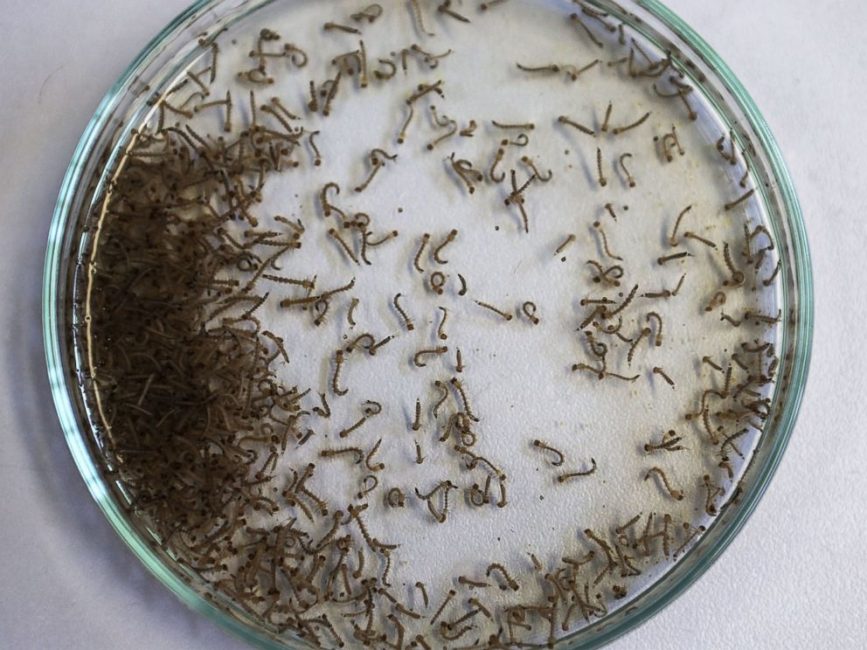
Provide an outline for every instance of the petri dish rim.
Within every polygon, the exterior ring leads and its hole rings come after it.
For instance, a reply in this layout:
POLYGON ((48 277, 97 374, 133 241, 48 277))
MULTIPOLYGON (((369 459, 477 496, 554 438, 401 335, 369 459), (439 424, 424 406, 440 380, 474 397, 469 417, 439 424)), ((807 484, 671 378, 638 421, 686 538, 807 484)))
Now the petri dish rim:
MULTIPOLYGON (((563 641, 564 648, 595 648, 606 644, 645 622, 684 592, 717 560, 745 524, 764 494, 782 458, 794 426, 806 386, 812 346, 813 314, 813 285, 809 248, 800 205, 788 170, 773 134, 753 99, 729 67, 701 36, 659 0, 635 0, 635 4, 646 12, 712 70, 713 80, 726 90, 735 110, 739 111, 763 156, 779 196, 791 251, 793 286, 783 283, 783 303, 788 306, 794 302, 795 340, 791 353, 788 386, 774 427, 772 444, 765 453, 750 486, 730 518, 713 526, 705 537, 686 557, 634 601, 641 607, 629 607, 612 621, 605 619, 584 628, 563 641)), ((91 448, 88 433, 79 419, 74 387, 70 385, 67 324, 66 319, 67 270, 77 209, 76 199, 86 178, 101 139, 121 98, 169 45, 183 35, 215 4, 232 4, 223 0, 198 0, 174 19, 149 42, 103 97, 76 147, 62 183, 50 224, 43 278, 42 317, 44 344, 51 392, 63 433, 76 465, 90 493, 118 535, 142 563, 164 585, 187 606, 210 618, 238 637, 254 645, 269 648, 286 647, 283 643, 243 622, 206 599, 167 565, 164 556, 145 540, 106 485, 91 448)), ((275 1, 265 0, 254 4, 260 7, 275 1)), ((598 0, 598 4, 616 6, 607 0, 598 0)))

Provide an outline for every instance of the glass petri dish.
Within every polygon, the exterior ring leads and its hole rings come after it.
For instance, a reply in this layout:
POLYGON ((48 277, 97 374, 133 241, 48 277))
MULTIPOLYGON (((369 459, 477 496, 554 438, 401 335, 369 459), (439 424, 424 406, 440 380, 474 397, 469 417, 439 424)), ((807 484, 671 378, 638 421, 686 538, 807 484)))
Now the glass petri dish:
MULTIPOLYGON (((46 352, 54 402, 72 455, 93 496, 112 525, 148 569, 185 603, 252 643, 263 647, 303 647, 298 631, 276 624, 258 606, 206 577, 173 543, 164 523, 144 506, 114 435, 97 321, 106 304, 95 298, 104 269, 100 240, 114 242, 106 216, 117 212, 115 201, 129 186, 124 184, 131 154, 148 131, 178 122, 182 127, 210 108, 216 121, 209 147, 231 119, 214 88, 232 88, 235 125, 229 131, 249 129, 258 100, 248 112, 238 99, 251 90, 263 97, 279 96, 300 115, 268 103, 269 128, 292 130, 296 117, 316 113, 325 133, 324 105, 334 98, 335 142, 311 146, 295 161, 311 174, 337 166, 352 170, 345 182, 358 182, 358 197, 370 198, 371 214, 391 213, 378 237, 385 241, 392 227, 412 243, 410 256, 370 282, 362 299, 387 286, 391 295, 401 289, 391 278, 414 277, 420 263, 426 272, 414 279, 433 312, 416 320, 434 334, 431 357, 457 329, 467 341, 466 363, 494 368, 474 379, 489 387, 478 395, 469 390, 481 420, 487 417, 507 432, 510 418, 490 414, 498 409, 506 414, 518 402, 525 412, 518 421, 537 428, 520 438, 519 450, 500 441, 485 451, 503 447, 506 462, 521 458, 526 466, 508 470, 514 508, 497 509, 487 488, 467 489, 464 508, 469 513, 478 498, 489 511, 476 527, 441 528, 428 519, 420 496, 412 524, 394 526, 380 522, 388 531, 421 546, 414 561, 423 563, 432 601, 440 601, 444 588, 433 589, 439 575, 454 567, 474 569, 462 555, 485 547, 485 562, 474 578, 489 587, 463 586, 478 603, 483 589, 495 589, 494 601, 513 619, 499 619, 499 643, 516 642, 512 626, 533 628, 525 642, 555 643, 558 647, 598 647, 644 621, 685 590, 723 551, 757 504, 779 463, 800 406, 809 360, 812 330, 810 259, 795 190, 769 129, 745 90, 708 44, 659 2, 490 2, 481 6, 384 4, 383 14, 347 3, 223 1, 197 2, 157 35, 105 97, 82 137, 62 186, 49 236, 43 305, 46 352), (744 355, 772 341, 773 370, 763 369, 774 380, 745 389, 756 392, 752 416, 762 422, 723 433, 714 425, 700 422, 706 395, 714 390, 729 394, 729 383, 700 384, 705 375, 741 365, 737 358, 726 366, 715 355, 708 364, 700 359, 668 358, 640 373, 643 397, 632 387, 632 350, 636 339, 658 342, 663 319, 658 313, 629 337, 623 336, 618 368, 609 369, 601 344, 607 321, 636 300, 668 301, 679 289, 680 266, 701 255, 715 255, 720 287, 686 288, 695 309, 669 318, 665 313, 666 337, 684 347, 723 341, 741 324, 759 339, 741 350, 744 355), (565 625, 562 610, 556 639, 537 631, 530 604, 516 615, 497 598, 511 595, 511 574, 492 571, 489 562, 531 553, 553 573, 562 568, 548 558, 584 552, 593 573, 584 594, 579 589, 561 596, 567 605, 580 605, 572 625, 565 625), (276 43, 283 68, 298 69, 340 53, 343 46, 350 58, 333 63, 354 85, 340 95, 321 73, 315 87, 319 105, 313 110, 303 92, 309 76, 277 91, 282 82, 264 63, 264 45, 276 43), (475 271, 469 294, 479 301, 450 302, 442 312, 436 286, 431 286, 430 271, 442 268, 443 280, 456 282, 440 257, 413 257, 422 230, 436 233, 429 247, 475 271), (375 102, 362 103, 355 114, 339 100, 362 96, 361 64, 353 70, 359 38, 381 55, 368 73, 382 98, 395 93, 386 82, 401 79, 407 56, 410 71, 399 89, 406 94, 388 111, 375 102), (548 378, 535 372, 534 356, 563 352, 551 342, 574 332, 570 358, 547 394, 548 378), (561 268, 575 263, 568 277, 583 273, 585 286, 606 286, 611 291, 581 294, 585 300, 565 316, 550 306, 568 301, 561 268), (714 450, 728 446, 711 468, 668 460, 707 435, 714 450), (633 255, 651 255, 643 268, 677 266, 670 283, 644 286, 647 271, 632 284, 627 267, 633 255), (671 404, 687 388, 698 392, 698 404, 667 433, 671 404), (688 525, 670 533, 660 503, 685 502, 696 516, 676 521, 688 525), (574 211, 566 194, 536 199, 549 167, 559 193, 580 190, 574 211), (496 201, 509 200, 499 219, 483 220, 493 204, 471 203, 493 185, 496 201), (610 439, 625 428, 643 428, 641 436, 593 447, 593 427, 610 439), (527 345, 527 331, 549 319, 569 323, 527 345), (570 434, 555 433, 557 421, 581 425, 582 446, 572 445, 570 434), (404 107, 418 105, 420 114, 439 106, 425 130, 404 107), (634 490, 658 488, 646 501, 634 502, 624 480, 635 480, 634 490), (449 187, 429 185, 430 161, 436 161, 449 187), (651 543, 664 562, 639 558, 636 548, 651 543), (514 397, 531 386, 544 396, 531 405, 514 397), (475 325, 462 331, 454 319, 476 308, 475 325), (511 246, 526 246, 527 237, 541 232, 528 259, 511 246), (736 291, 746 285, 745 270, 755 264, 755 292, 736 291), (548 529, 549 519, 591 511, 587 518, 568 518, 548 529), (454 142, 482 147, 465 158, 454 142), (360 136, 378 128, 385 135, 374 143, 360 136), (210 76, 216 42, 221 72, 210 76), (668 365, 694 369, 673 379, 668 365), (596 419, 585 420, 575 409, 596 409, 596 419), (485 26, 483 33, 468 30, 463 18, 485 26), (519 262, 505 267, 485 262, 505 258, 519 262), (749 225, 736 253, 734 234, 749 225), (524 140, 537 148, 522 162, 524 140), (615 236, 640 211, 644 219, 615 236), (690 476, 698 496, 677 481, 690 476), (593 304, 610 304, 593 321, 593 304), (317 33, 302 25, 338 25, 317 33), (443 221, 432 207, 449 210, 452 218, 443 221), (492 159, 503 161, 501 186, 492 159), (514 169, 521 175, 510 188, 507 174, 514 169), (597 263, 579 271, 584 255, 597 263), (402 22, 390 24, 390 14, 400 11, 402 22), (570 541, 546 547, 548 537, 570 541), (664 176, 680 162, 684 167, 674 176, 664 176), (443 317, 450 313, 453 324, 444 328, 443 317), (554 492, 571 488, 568 498, 554 492), (510 43, 508 56, 499 47, 510 43)), ((326 178, 279 186, 266 201, 294 200, 305 227, 337 210, 337 194, 318 195, 326 178), (302 198, 300 187, 315 187, 314 196, 302 198)), ((315 245, 307 262, 362 278, 359 250, 341 251, 337 243, 315 245)), ((480 433, 467 421, 476 415, 456 390, 459 440, 453 449, 466 468, 484 463, 460 435, 480 433)), ((326 337, 310 325, 289 331, 311 349, 310 355, 325 354, 316 343, 326 337)), ((468 631, 455 645, 497 646, 484 632, 468 631)), ((397 382, 409 385, 417 372, 412 366, 426 365, 426 353, 397 373, 397 382)), ((259 258, 238 271, 280 276, 279 264, 266 269, 259 258)), ((179 126, 180 137, 192 151, 197 137, 179 126)), ((426 453, 436 456, 430 440, 404 435, 405 441, 425 443, 426 453)), ((446 518, 442 504, 429 501, 430 515, 446 518)), ((376 386, 377 375, 357 375, 356 382, 376 386)), ((451 298, 466 290, 452 283, 442 289, 451 298)), ((145 378, 136 407, 141 408, 151 381, 145 378)), ((408 576, 406 562, 395 561, 400 577, 408 576)), ((437 627, 446 639, 462 629, 437 627)), ((440 485, 427 476, 422 493, 440 485)), ((498 460, 492 483, 503 482, 498 460)), ((388 636, 401 627, 387 618, 388 636)), ((315 321, 319 308, 315 302, 296 304, 311 307, 315 321)), ((402 406, 412 421, 412 400, 402 406)), ((383 435, 383 450, 397 445, 383 435)), ((417 597, 407 607, 423 610, 417 597)), ((406 336, 407 322, 393 336, 406 336)), ((402 388, 388 383, 388 395, 402 388)), ((336 644, 323 630, 324 644, 336 644)), ((323 378, 322 389, 328 392, 330 378, 323 378)))

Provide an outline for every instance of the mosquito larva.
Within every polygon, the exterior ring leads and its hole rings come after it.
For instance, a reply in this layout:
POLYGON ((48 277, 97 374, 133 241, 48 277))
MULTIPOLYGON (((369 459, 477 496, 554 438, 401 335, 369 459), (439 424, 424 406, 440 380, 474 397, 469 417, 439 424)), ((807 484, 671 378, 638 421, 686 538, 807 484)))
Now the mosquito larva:
POLYGON ((412 104, 419 99, 432 92, 443 98, 444 94, 442 90, 443 80, 439 80, 432 84, 419 84, 416 92, 411 95, 406 101, 408 104, 412 104))
POLYGON ((309 82, 309 93, 311 98, 307 105, 309 111, 313 113, 317 113, 319 108, 318 103, 318 99, 316 91, 315 83, 312 79, 309 82))
POLYGON ((726 294, 721 291, 717 291, 712 297, 705 309, 706 313, 714 310, 718 306, 723 306, 726 302, 726 294))
MULTIPOLYGON (((508 503, 507 499, 506 482, 506 476, 502 474, 498 476, 498 482, 500 490, 500 497, 496 503, 496 507, 501 508, 505 507, 508 503)), ((489 481, 491 477, 489 476, 486 480, 486 485, 485 494, 489 493, 488 492, 488 485, 487 481, 489 481)))
POLYGON ((711 358, 707 356, 702 357, 702 362, 710 366, 719 372, 723 372, 723 368, 717 364, 713 362, 711 358))
POLYGON ((326 22, 323 26, 323 31, 340 31, 345 33, 354 34, 361 34, 360 30, 354 27, 339 24, 332 22, 326 22))
POLYGON ((458 229, 452 229, 441 244, 438 245, 432 252, 433 257, 436 262, 440 264, 446 264, 449 262, 440 258, 441 251, 449 244, 454 241, 458 234, 458 229))
POLYGON ((491 164, 488 171, 488 176, 492 182, 499 183, 505 179, 505 173, 501 172, 498 178, 495 174, 496 167, 502 160, 505 154, 505 149, 499 147, 491 164))
POLYGON ((560 254, 572 243, 576 240, 576 236, 573 234, 569 234, 558 247, 555 251, 555 257, 560 254))
POLYGON ((418 0, 410 0, 409 3, 414 24, 420 33, 430 36, 435 36, 434 32, 429 32, 424 25, 424 15, 421 10, 421 6, 419 6, 418 0))
POLYGON ((467 291, 467 284, 465 278, 458 272, 457 276, 461 285, 461 287, 458 292, 457 296, 462 296, 466 295, 467 291))
POLYGON ((734 443, 735 440, 749 432, 749 428, 744 428, 726 438, 720 446, 720 452, 724 453, 725 448, 730 446, 735 453, 741 458, 745 458, 743 454, 734 443))
POLYGON ((309 428, 304 435, 298 441, 298 446, 303 446, 316 432, 309 428))
POLYGON ((644 337, 649 336, 652 332, 651 328, 644 327, 631 345, 627 355, 627 362, 631 365, 634 353, 640 343, 644 337))
POLYGON ((346 353, 351 353, 358 347, 362 347, 368 350, 369 354, 373 354, 372 350, 376 342, 372 334, 368 333, 364 333, 359 335, 346 346, 345 349, 346 353), (366 347, 362 342, 367 342, 366 347))
POLYGON ((537 571, 543 571, 543 566, 534 553, 530 552, 529 554, 533 567, 537 571))
POLYGON ((374 154, 372 152, 370 156, 371 166, 371 170, 367 178, 359 185, 354 188, 355 193, 361 193, 367 188, 382 167, 384 167, 384 162, 374 154))
POLYGON ((581 124, 574 121, 566 116, 562 115, 558 117, 558 122, 572 127, 588 135, 596 137, 595 131, 581 124))
MULTIPOLYGON (((453 136, 457 133, 459 128, 456 121, 443 115, 444 123, 440 123, 435 117, 434 121, 439 125, 448 127, 450 130, 446 133, 438 137, 427 144, 426 149, 431 152, 437 145, 453 136)), ((435 116, 436 115, 434 106, 430 107, 435 116)), ((458 164, 452 159, 454 165, 458 164)), ((466 163, 466 161, 458 161, 462 162, 466 163)))
POLYGON ((360 264, 359 260, 355 253, 346 242, 334 228, 330 228, 327 232, 328 236, 338 243, 340 247, 353 262, 360 264))
POLYGON ((724 492, 720 487, 712 485, 710 476, 706 474, 703 477, 703 481, 707 494, 706 496, 705 511, 709 516, 714 516, 718 514, 718 510, 714 502, 715 498, 723 494, 724 492))
POLYGON ((339 69, 333 80, 331 80, 325 102, 322 111, 322 115, 326 117, 330 115, 332 102, 336 96, 340 81, 342 78, 342 72, 339 69))
POLYGON ((449 391, 443 382, 439 380, 434 380, 434 386, 440 390, 441 394, 438 400, 433 407, 433 414, 435 418, 438 416, 438 410, 441 405, 445 402, 449 395, 449 391))
POLYGON ((606 19, 610 15, 607 13, 599 10, 593 9, 585 5, 582 5, 582 13, 587 16, 596 21, 610 33, 617 31, 617 27, 606 19))
POLYGON ((437 331, 439 339, 447 341, 448 337, 444 329, 448 315, 448 310, 444 307, 441 306, 437 308, 443 312, 443 316, 441 321, 438 326, 437 331))
POLYGON ((671 293, 672 296, 677 296, 677 295, 681 288, 685 279, 686 275, 687 274, 682 274, 675 288, 671 293))
POLYGON ((161 106, 171 111, 171 112, 181 116, 189 120, 193 118, 193 112, 174 106, 165 99, 160 102, 160 106, 161 106))
POLYGON ((656 322, 656 332, 654 341, 654 345, 659 348, 662 344, 663 322, 661 316, 656 312, 649 312, 645 317, 649 325, 652 320, 656 322))
POLYGON ((527 187, 537 178, 535 174, 531 175, 519 188, 517 185, 515 169, 510 169, 510 182, 512 187, 512 191, 503 203, 507 206, 513 204, 518 207, 521 215, 525 233, 529 233, 528 218, 524 204, 525 200, 523 194, 527 187))
POLYGON ((277 354, 283 357, 286 363, 289 363, 290 361, 287 351, 286 351, 283 338, 277 336, 271 332, 267 330, 263 330, 262 335, 270 339, 275 345, 277 349, 277 354))
POLYGON ((731 210, 747 200, 755 194, 755 188, 753 188, 743 194, 739 197, 733 201, 724 205, 724 209, 727 211, 731 210))
POLYGON ((573 478, 587 476, 595 473, 597 466, 595 459, 591 457, 591 468, 588 470, 561 474, 556 477, 556 483, 563 483, 573 478))
POLYGON ((597 147, 596 152, 597 174, 597 178, 598 182, 601 187, 605 187, 607 184, 607 180, 604 175, 602 167, 602 153, 601 148, 597 147))
POLYGON ((441 272, 435 271, 430 274, 429 281, 431 290, 438 295, 442 295, 444 292, 444 286, 446 282, 446 276, 441 272))
POLYGON ((658 367, 653 367, 652 370, 653 374, 659 375, 661 377, 673 388, 675 388, 675 382, 666 374, 662 368, 658 367))
MULTIPOLYGON (((486 582, 474 580, 462 575, 457 577, 457 582, 461 585, 466 586, 472 589, 475 588, 486 588, 491 586, 486 582)), ((459 623, 466 619, 460 619, 457 621, 455 621, 448 625, 450 627, 459 623)))
POLYGON ((619 164, 623 173, 626 178, 626 181, 629 187, 632 188, 636 187, 636 182, 634 178, 626 166, 625 161, 627 158, 630 159, 634 156, 630 153, 625 153, 620 156, 619 160, 619 164))
POLYGON ((593 222, 593 226, 599 234, 601 238, 603 246, 603 251, 607 256, 611 258, 619 261, 623 261, 623 258, 614 254, 610 250, 606 234, 601 225, 599 221, 593 222))
POLYGON ((713 242, 690 231, 686 231, 684 234, 684 238, 694 239, 692 240, 698 241, 707 246, 713 249, 717 249, 717 245, 713 242))
POLYGON ((261 106, 260 105, 260 110, 270 115, 276 119, 286 131, 289 134, 295 134, 294 130, 287 120, 288 119, 298 119, 297 115, 289 118, 284 117, 278 110, 270 105, 266 104, 261 106))
POLYGON ((657 475, 660 479, 665 488, 665 489, 672 498, 679 501, 684 498, 683 492, 672 487, 664 470, 658 467, 653 467, 645 475, 644 480, 646 481, 653 475, 657 475))
POLYGON ((456 377, 452 377, 450 381, 459 394, 464 407, 464 410, 467 416, 473 421, 478 422, 479 418, 475 416, 472 410, 464 388, 462 382, 456 377))
POLYGON ((581 19, 577 13, 572 13, 569 17, 573 22, 580 26, 591 41, 600 48, 604 48, 604 45, 593 33, 581 19))
POLYGON ((315 317, 313 321, 314 326, 318 326, 322 324, 330 306, 330 303, 327 299, 321 298, 313 303, 313 310, 315 314, 315 317))
MULTIPOLYGON (((672 557, 676 560, 678 556, 696 536, 705 532, 706 527, 702 525, 694 529, 690 533, 685 540, 681 545, 674 553, 672 557)), ((683 525, 688 532, 689 529, 688 524, 683 525)))
MULTIPOLYGON (((385 66, 387 70, 385 71, 378 69, 373 72, 374 77, 381 80, 388 80, 394 77, 397 72, 397 66, 392 60, 379 58, 377 61, 381 66, 385 66)), ((402 143, 403 139, 399 137, 397 141, 398 145, 402 143)), ((412 111, 412 107, 410 105, 410 111, 412 111)))
POLYGON ((326 418, 330 417, 331 413, 330 407, 328 404, 327 399, 325 393, 319 393, 320 399, 322 406, 320 407, 313 407, 312 411, 321 417, 326 418))
POLYGON ((353 317, 354 311, 359 303, 359 299, 354 297, 353 297, 350 303, 347 313, 347 318, 348 324, 353 328, 356 324, 353 317))
POLYGON ((454 151, 448 158, 452 169, 466 186, 469 194, 475 194, 475 183, 481 183, 484 179, 484 175, 473 167, 471 162, 465 159, 455 159, 454 151))
POLYGON ((447 15, 461 22, 466 23, 472 22, 467 18, 451 9, 451 0, 444 0, 441 4, 437 6, 437 11, 442 14, 447 15))
POLYGON ((415 587, 419 590, 422 596, 424 607, 427 608, 429 607, 429 601, 427 591, 424 583, 420 582, 415 582, 415 587))
POLYGON ((505 2, 507 0, 487 0, 486 2, 482 2, 479 6, 480 11, 485 11, 490 8, 498 4, 505 2))
POLYGON ((514 591, 519 591, 519 584, 513 579, 504 566, 498 563, 491 563, 486 570, 486 577, 491 577, 491 574, 495 571, 499 573, 505 581, 504 583, 500 585, 500 589, 503 590, 510 589, 514 591))
POLYGON ((424 495, 415 487, 415 492, 418 497, 426 502, 429 511, 436 521, 441 524, 447 520, 449 491, 457 487, 449 481, 445 480, 437 484, 428 494, 424 495), (436 508, 433 501, 434 495, 442 490, 444 491, 443 502, 443 508, 441 512, 437 512, 436 508))
POLYGON ((539 66, 526 66, 516 62, 516 67, 521 71, 533 73, 548 73, 555 74, 561 71, 561 66, 554 64, 539 66))
POLYGON ((421 268, 419 264, 421 258, 424 250, 430 238, 430 233, 424 233, 421 239, 419 247, 416 254, 414 258, 413 264, 414 268, 420 272, 420 273, 424 273, 424 269, 421 268))
POLYGON ((779 322, 781 318, 781 311, 779 310, 777 316, 772 316, 756 312, 748 311, 744 313, 743 320, 748 320, 752 319, 759 323, 774 324, 779 322))
POLYGON ((468 124, 465 128, 460 130, 458 134, 462 137, 473 137, 475 131, 478 127, 477 122, 473 119, 471 119, 468 124))
POLYGON ((327 194, 330 189, 335 189, 335 195, 340 195, 340 186, 333 182, 328 182, 322 189, 319 195, 320 205, 324 217, 328 217, 331 216, 332 212, 337 212, 341 217, 346 218, 346 214, 335 206, 331 204, 327 197, 327 194))
POLYGON ((657 258, 657 263, 660 265, 664 265, 669 262, 681 259, 688 257, 692 257, 691 253, 684 251, 684 252, 673 254, 668 255, 657 258))
POLYGON ((387 505, 392 508, 403 508, 405 505, 405 495, 399 488, 395 487, 388 490, 385 500, 387 505))
POLYGON ((371 466, 371 460, 373 456, 377 453, 382 442, 382 438, 377 440, 377 441, 365 457, 364 461, 366 468, 372 472, 377 472, 385 469, 385 464, 381 462, 371 466))
POLYGON ((564 456, 562 452, 548 445, 537 439, 535 439, 531 444, 535 447, 547 451, 555 455, 555 459, 550 461, 551 465, 555 467, 558 467, 562 465, 564 461, 564 456))
POLYGON ((553 177, 553 171, 549 169, 546 175, 542 175, 538 170, 535 164, 529 156, 522 156, 520 161, 530 168, 532 175, 536 177, 540 182, 545 183, 549 182, 553 177))
POLYGON ((417 440, 414 442, 416 455, 415 458, 415 463, 419 465, 423 463, 425 458, 422 454, 421 447, 417 440))
POLYGON ((379 481, 375 475, 370 474, 363 477, 361 490, 356 494, 356 498, 360 500, 364 498, 369 493, 378 487, 379 481))
POLYGON ((729 323, 735 327, 739 327, 744 319, 738 320, 729 315, 724 312, 721 312, 720 320, 725 321, 729 323))
MULTIPOLYGON (((729 243, 725 242, 723 248, 723 256, 725 264, 731 275, 731 281, 735 287, 744 283, 745 277, 743 272, 735 268, 731 255, 729 243)), ((723 285, 728 286, 730 281, 726 280, 723 285)))
POLYGON ((352 454, 354 457, 353 464, 361 464, 364 459, 364 453, 359 447, 345 447, 344 448, 330 449, 322 449, 319 454, 321 458, 331 458, 343 455, 352 454))
POLYGON ((193 113, 198 113, 203 110, 216 106, 228 105, 228 98, 221 100, 216 100, 208 102, 201 103, 196 105, 193 109, 193 113))
POLYGON ((429 355, 441 355, 447 353, 449 347, 445 346, 438 347, 419 350, 413 357, 413 362, 416 367, 426 367, 426 363, 422 362, 422 358, 429 355))
POLYGON ((344 350, 338 349, 335 355, 335 365, 331 383, 332 389, 335 395, 342 396, 348 394, 348 389, 340 389, 339 384, 340 374, 344 360, 344 350))
POLYGON ((400 307, 399 300, 403 294, 399 293, 394 296, 393 300, 393 304, 396 310, 404 321, 404 325, 408 331, 412 331, 415 327, 413 322, 401 306, 400 307))
POLYGON ((668 242, 670 246, 674 247, 678 245, 678 241, 677 234, 679 228, 682 220, 687 213, 692 209, 693 205, 691 204, 680 212, 676 220, 674 227, 670 236, 668 242))
POLYGON ((775 280, 781 269, 781 263, 779 260, 777 264, 774 269, 774 270, 770 276, 766 279, 761 282, 766 287, 767 287, 774 283, 775 280))
POLYGON ((493 312, 499 316, 505 321, 509 321, 512 319, 512 315, 497 308, 487 303, 478 300, 474 300, 475 303, 481 307, 493 312))
POLYGON ((351 14, 352 21, 361 22, 365 20, 370 24, 376 21, 383 13, 383 9, 381 5, 377 4, 372 4, 361 11, 351 14))
POLYGON ((407 130, 409 126, 414 115, 414 108, 411 102, 407 101, 407 104, 409 109, 409 113, 400 130, 396 141, 398 144, 402 144, 405 142, 407 130))
POLYGON ((440 625, 439 633, 442 638, 448 641, 454 641, 463 636, 475 627, 471 625, 467 625, 454 631, 449 627, 447 623, 443 622, 440 625))
POLYGON ((369 237, 371 233, 368 231, 363 232, 363 240, 366 247, 371 248, 377 247, 399 236, 399 231, 394 230, 384 235, 381 239, 374 241, 370 241, 369 237))
POLYGON ((339 432, 339 438, 345 438, 363 425, 367 421, 367 416, 363 416, 353 424, 339 432))
POLYGON ((635 128, 641 125, 650 117, 651 113, 650 110, 640 118, 634 122, 627 125, 623 127, 616 127, 612 129, 612 134, 616 136, 623 133, 635 128))
MULTIPOLYGON (((685 152, 679 142, 676 132, 676 127, 672 126, 672 132, 664 135, 661 141, 661 151, 667 162, 673 162, 674 159, 673 150, 676 149, 680 156, 684 156, 685 152)), ((660 138, 656 137, 653 139, 656 141, 660 138)))
POLYGON ((610 120, 613 108, 613 103, 609 100, 605 114, 603 122, 599 130, 604 133, 608 131, 609 125, 610 120))
POLYGON ((415 406, 415 416, 413 421, 411 427, 413 431, 418 431, 421 426, 421 411, 422 413, 421 405, 421 401, 417 398, 415 406))
POLYGON ((661 442, 656 444, 652 443, 645 443, 644 448, 644 452, 663 451, 674 451, 685 450, 686 448, 679 444, 682 440, 682 436, 677 436, 674 430, 669 430, 664 434, 661 442))
POLYGON ((524 123, 502 123, 492 119, 491 123, 494 127, 505 130, 514 130, 531 131, 535 129, 535 124, 530 122, 524 123))
POLYGON ((735 143, 732 131, 729 131, 728 137, 730 142, 730 153, 725 153, 725 141, 727 136, 724 134, 716 141, 716 148, 723 159, 733 166, 736 165, 737 161, 735 150, 735 143))
POLYGON ((536 315, 537 308, 535 304, 531 301, 527 301, 522 304, 521 309, 526 318, 531 321, 533 325, 539 325, 540 319, 536 315))

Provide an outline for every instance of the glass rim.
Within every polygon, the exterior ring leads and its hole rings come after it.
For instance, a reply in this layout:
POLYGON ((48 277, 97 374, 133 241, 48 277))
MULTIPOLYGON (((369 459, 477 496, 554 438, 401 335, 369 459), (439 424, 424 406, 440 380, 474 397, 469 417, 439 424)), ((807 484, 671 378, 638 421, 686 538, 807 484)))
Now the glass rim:
MULTIPOLYGON (((813 328, 813 281, 809 249, 801 207, 789 172, 774 136, 750 94, 725 62, 701 36, 659 0, 634 0, 713 68, 716 78, 730 94, 736 108, 742 111, 761 151, 766 155, 769 170, 779 192, 792 249, 798 339, 792 349, 790 385, 775 427, 772 445, 751 486, 715 540, 692 566, 671 569, 671 581, 651 585, 642 595, 642 605, 604 629, 604 618, 595 636, 579 647, 596 648, 606 644, 643 624, 687 590, 711 567, 741 530, 764 495, 787 447, 804 396, 812 348, 813 328)), ((77 144, 63 180, 50 223, 43 276, 42 325, 48 375, 53 400, 68 448, 87 488, 117 534, 149 572, 187 606, 204 615, 246 642, 269 648, 285 647, 269 636, 254 629, 217 607, 171 571, 131 524, 105 486, 85 440, 68 385, 58 311, 65 270, 62 244, 72 216, 72 199, 81 182, 85 162, 93 155, 98 137, 107 123, 118 97, 167 40, 217 0, 196 0, 151 39, 104 95, 77 144)))

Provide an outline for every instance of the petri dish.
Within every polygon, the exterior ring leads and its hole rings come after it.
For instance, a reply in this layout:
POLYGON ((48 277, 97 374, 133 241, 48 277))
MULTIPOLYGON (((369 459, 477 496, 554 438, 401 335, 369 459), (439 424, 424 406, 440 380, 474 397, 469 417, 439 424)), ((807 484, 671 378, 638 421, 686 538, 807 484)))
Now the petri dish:
POLYGON ((803 394, 812 337, 812 293, 809 254, 795 191, 769 129, 739 81, 701 38, 659 2, 490 1, 486 3, 222 2, 195 3, 151 42, 106 96, 81 138, 60 192, 45 260, 44 329, 52 393, 70 450, 91 493, 120 536, 153 574, 184 602, 257 646, 596 647, 644 621, 682 592, 720 555, 755 507, 783 454, 803 394))

